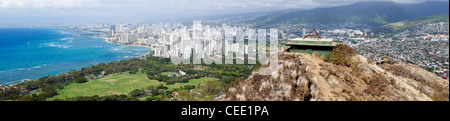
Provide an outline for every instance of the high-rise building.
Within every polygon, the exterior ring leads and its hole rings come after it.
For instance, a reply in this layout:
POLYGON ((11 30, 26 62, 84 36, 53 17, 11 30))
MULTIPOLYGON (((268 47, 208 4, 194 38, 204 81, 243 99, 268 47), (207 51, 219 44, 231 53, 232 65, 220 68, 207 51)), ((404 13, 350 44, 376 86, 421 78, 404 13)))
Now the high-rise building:
POLYGON ((306 36, 306 29, 303 28, 302 31, 302 37, 306 36))
POLYGON ((110 30, 112 31, 116 31, 116 25, 110 25, 110 30))
POLYGON ((128 37, 129 39, 128 34, 121 34, 120 41, 120 43, 127 43, 128 41, 128 37))
POLYGON ((202 26, 201 21, 193 21, 193 38, 201 37, 202 35, 202 26))

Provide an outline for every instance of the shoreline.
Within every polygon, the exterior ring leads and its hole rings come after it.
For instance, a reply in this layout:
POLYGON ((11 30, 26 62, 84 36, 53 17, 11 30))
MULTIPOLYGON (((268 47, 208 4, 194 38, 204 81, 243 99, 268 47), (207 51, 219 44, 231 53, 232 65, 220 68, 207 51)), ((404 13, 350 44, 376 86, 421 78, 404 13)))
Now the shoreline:
POLYGON ((133 46, 144 47, 148 48, 153 49, 151 46, 145 45, 140 45, 128 44, 116 43, 108 41, 108 38, 106 38, 102 37, 102 40, 103 38, 105 42, 110 43, 124 45, 129 46, 133 46))
POLYGON ((151 52, 155 49, 150 46, 146 45, 140 45, 128 44, 116 43, 108 41, 108 38, 104 37, 101 38, 104 39, 105 42, 110 43, 122 45, 128 46, 141 47, 149 48, 151 50, 149 52, 145 53, 144 54, 139 56, 140 57, 144 56, 151 53, 151 52))
MULTIPOLYGON (((143 47, 151 49, 147 52, 141 55, 134 57, 134 56, 127 59, 136 58, 141 58, 149 54, 153 51, 153 48, 151 46, 143 45, 124 44, 118 43, 109 42, 107 38, 103 38, 105 42, 110 43, 117 44, 121 45, 128 46, 143 47)), ((42 77, 36 77, 38 78, 22 79, 13 81, 2 83, 0 83, 0 87, 7 87, 16 85, 24 82, 36 80, 42 77)), ((82 67, 78 67, 81 68, 86 67, 88 66, 80 66, 82 67)), ((128 60, 126 59, 121 59, 124 60, 128 60)), ((111 62, 106 62, 109 63, 111 62)), ((63 72, 66 73, 68 72, 63 72)), ((77 70, 79 70, 78 68, 77 70)), ((59 75, 58 73, 57 75, 59 75)))

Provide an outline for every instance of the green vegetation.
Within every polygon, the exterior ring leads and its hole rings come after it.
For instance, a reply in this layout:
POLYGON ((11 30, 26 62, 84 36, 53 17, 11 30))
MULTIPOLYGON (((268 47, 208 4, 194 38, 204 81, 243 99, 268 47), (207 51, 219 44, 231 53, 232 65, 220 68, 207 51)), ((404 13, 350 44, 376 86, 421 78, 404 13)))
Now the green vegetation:
POLYGON ((48 100, 61 99, 65 99, 70 97, 83 96, 92 96, 99 95, 97 96, 116 95, 127 94, 136 89, 141 89, 153 85, 164 84, 155 80, 151 80, 147 79, 145 73, 138 72, 135 74, 131 74, 128 72, 122 72, 122 73, 110 75, 98 79, 92 80, 87 81, 89 82, 83 83, 73 83, 64 87, 64 89, 59 90, 57 95, 48 99, 48 100))
POLYGON ((128 73, 132 74, 136 74, 138 70, 136 69, 132 70, 128 73))
POLYGON ((261 64, 252 65, 246 64, 239 65, 227 64, 214 64, 207 65, 203 63, 201 65, 185 64, 175 65, 171 63, 170 59, 150 56, 144 59, 134 58, 126 60, 112 62, 107 64, 103 63, 83 68, 80 70, 73 70, 64 74, 54 75, 50 75, 31 81, 29 81, 5 88, 0 90, 0 100, 39 101, 52 100, 57 101, 61 100, 74 101, 132 101, 149 98, 157 101, 172 100, 178 100, 172 96, 172 92, 187 90, 193 90, 198 88, 200 84, 209 81, 225 84, 225 85, 235 81, 247 78, 253 70, 259 68, 261 64), (142 95, 141 91, 150 91, 151 94, 142 95), (174 74, 172 78, 167 75, 171 73, 174 74), (181 75, 180 71, 184 72, 181 75))
POLYGON ((169 76, 169 74, 173 73, 171 72, 161 72, 163 73, 159 73, 165 76, 169 76))
POLYGON ((136 89, 132 91, 128 94, 131 96, 136 97, 140 96, 145 95, 145 91, 143 90, 136 89))
POLYGON ((277 24, 283 23, 294 24, 308 23, 313 24, 317 23, 324 24, 339 24, 348 23, 363 24, 375 27, 381 26, 389 23, 404 20, 410 17, 408 13, 401 7, 395 3, 391 2, 359 2, 354 4, 343 6, 334 7, 326 8, 320 8, 309 10, 292 10, 280 11, 275 14, 269 14, 252 19, 250 22, 255 24, 261 27, 271 27, 278 26, 277 24))
POLYGON ((137 58, 134 58, 126 60, 118 61, 114 61, 108 64, 102 63, 96 65, 85 67, 80 70, 73 70, 63 74, 55 75, 50 75, 46 76, 30 81, 23 82, 16 85, 7 87, 0 89, 0 100, 17 100, 21 101, 23 99, 37 101, 37 100, 42 101, 50 97, 54 96, 55 92, 57 94, 56 90, 61 89, 65 86, 75 82, 77 77, 81 76, 87 78, 95 78, 99 76, 108 75, 121 72, 129 71, 135 69, 143 68, 145 65, 145 60, 137 58), (33 97, 33 95, 29 95, 27 94, 36 90, 42 90, 42 92, 37 95, 33 97))
POLYGON ((225 88, 225 84, 223 82, 219 81, 208 80, 199 84, 197 88, 192 90, 179 90, 178 95, 175 96, 176 99, 182 101, 190 100, 191 101, 210 101, 217 97, 223 93, 225 88))
POLYGON ((419 26, 419 25, 436 23, 441 22, 449 22, 449 14, 440 14, 442 15, 437 15, 427 16, 416 18, 411 20, 407 20, 394 23, 387 24, 373 30, 373 32, 378 33, 383 33, 388 35, 392 35, 403 31, 409 29, 419 26))
POLYGON ((82 76, 78 76, 77 78, 76 76, 75 83, 83 83, 87 82, 87 79, 86 78, 82 76))
POLYGON ((227 80, 220 80, 226 83, 232 82, 229 80, 234 80, 238 78, 247 78, 251 73, 254 69, 259 67, 259 64, 253 65, 244 64, 240 65, 226 64, 214 64, 207 65, 203 63, 201 65, 187 64, 173 65, 170 61, 170 59, 159 58, 155 57, 150 57, 146 60, 152 60, 147 62, 148 66, 142 70, 147 73, 147 77, 150 79, 158 80, 158 81, 167 83, 165 85, 169 85, 177 83, 185 83, 193 79, 198 79, 202 77, 210 77, 214 78, 221 79, 227 78, 227 80), (178 72, 182 71, 186 73, 186 75, 182 75, 173 72, 178 72), (175 73, 174 77, 170 77, 167 75, 171 73, 175 73), (226 77, 233 77, 230 79, 226 77))
POLYGON ((202 77, 198 79, 193 79, 188 81, 190 82, 184 83, 178 83, 171 85, 167 85, 167 86, 169 90, 173 90, 177 88, 180 88, 186 86, 192 85, 196 86, 200 83, 207 81, 218 81, 218 79, 214 78, 204 77, 202 77))
MULTIPOLYGON (((221 93, 223 90, 224 86, 223 82, 215 80, 214 78, 203 78, 197 79, 190 81, 190 83, 181 85, 165 85, 161 84, 157 85, 157 84, 152 85, 139 89, 135 89, 131 91, 127 94, 116 94, 101 96, 98 95, 88 96, 85 94, 77 96, 73 96, 62 99, 52 99, 57 97, 61 95, 52 97, 52 98, 48 100, 53 100, 57 101, 61 100, 72 101, 176 101, 179 99, 183 99, 187 96, 192 100, 211 100, 221 93), (196 89, 196 85, 198 85, 196 89), (179 87, 181 88, 174 88, 179 87)), ((85 86, 89 86, 87 83, 85 83, 85 86)), ((83 93, 89 93, 87 90, 83 93)), ((66 91, 71 91, 69 90, 63 90, 66 91)), ((125 79, 121 81, 126 81, 125 79)))
POLYGON ((180 88, 189 85, 197 85, 202 82, 209 80, 218 80, 214 78, 203 77, 198 79, 193 79, 186 83, 179 83, 170 85, 166 85, 162 82, 159 82, 155 80, 149 80, 146 78, 146 74, 139 72, 135 74, 130 74, 127 72, 122 72, 124 73, 116 74, 112 75, 89 81, 89 82, 81 84, 73 83, 69 85, 58 91, 59 94, 48 99, 48 100, 63 99, 71 98, 79 96, 93 96, 122 95, 122 94, 126 95, 138 97, 144 95, 142 90, 139 89, 144 89, 150 86, 158 86, 162 85, 166 86, 168 90, 175 90, 176 88, 180 88))

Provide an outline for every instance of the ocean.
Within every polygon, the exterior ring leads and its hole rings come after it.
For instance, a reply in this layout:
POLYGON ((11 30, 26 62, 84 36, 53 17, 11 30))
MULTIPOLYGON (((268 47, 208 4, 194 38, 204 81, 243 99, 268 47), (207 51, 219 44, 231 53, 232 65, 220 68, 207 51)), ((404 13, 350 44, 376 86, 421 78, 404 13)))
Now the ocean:
POLYGON ((100 38, 92 38, 88 36, 74 36, 79 33, 75 32, 64 31, 64 29, 27 28, 0 28, 0 84, 25 79, 34 79, 51 74, 55 75, 84 67, 101 63, 105 63, 120 60, 128 59, 134 57, 139 57, 151 51, 150 48, 134 46, 130 46, 105 42, 105 40, 100 38))

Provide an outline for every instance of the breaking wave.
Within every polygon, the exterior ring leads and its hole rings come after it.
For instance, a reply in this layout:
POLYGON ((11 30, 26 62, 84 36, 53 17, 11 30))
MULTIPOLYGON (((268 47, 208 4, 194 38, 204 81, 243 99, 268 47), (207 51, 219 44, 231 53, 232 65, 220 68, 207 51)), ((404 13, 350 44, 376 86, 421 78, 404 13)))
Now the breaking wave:
POLYGON ((51 43, 47 43, 46 46, 50 47, 63 48, 64 49, 72 47, 69 45, 62 45, 56 44, 53 42, 51 43))

